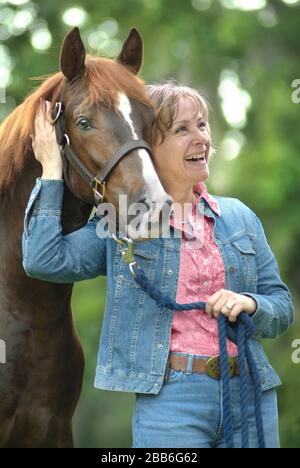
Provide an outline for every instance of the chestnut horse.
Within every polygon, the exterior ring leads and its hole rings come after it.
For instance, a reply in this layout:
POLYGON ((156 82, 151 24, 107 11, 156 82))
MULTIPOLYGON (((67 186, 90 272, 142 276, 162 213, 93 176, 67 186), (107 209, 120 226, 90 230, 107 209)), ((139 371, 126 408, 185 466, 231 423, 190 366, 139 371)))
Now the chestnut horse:
MULTIPOLYGON (((98 174, 120 147, 129 141, 145 139, 149 141, 153 115, 153 110, 145 94, 143 82, 136 76, 142 63, 143 45, 139 33, 132 29, 117 60, 87 56, 77 27, 65 39, 61 53, 60 65, 61 71, 45 79, 40 87, 15 109, 2 125, 0 132, 0 340, 6 344, 6 364, 0 363, 0 447, 73 447, 72 418, 81 390, 84 365, 83 352, 74 327, 70 304, 73 285, 49 283, 27 277, 22 267, 21 241, 25 208, 37 177, 41 177, 41 164, 35 159, 29 138, 34 129, 34 119, 41 98, 50 101, 54 110, 56 102, 63 96, 65 125, 73 150, 91 174, 98 174)), ((142 200, 148 208, 149 217, 156 217, 152 202, 165 203, 168 198, 157 176, 150 155, 145 149, 134 148, 114 168, 107 183, 105 198, 118 209, 118 195, 127 194, 129 203, 142 200)), ((94 202, 94 192, 62 153, 65 180, 62 219, 63 234, 68 234, 84 226, 88 221, 94 202)))

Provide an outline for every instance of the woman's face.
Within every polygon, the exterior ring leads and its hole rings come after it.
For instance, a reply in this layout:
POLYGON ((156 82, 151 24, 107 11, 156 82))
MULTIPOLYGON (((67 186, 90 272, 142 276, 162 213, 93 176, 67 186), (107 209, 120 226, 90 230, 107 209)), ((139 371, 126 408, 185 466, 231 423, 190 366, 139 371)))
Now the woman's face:
POLYGON ((211 141, 207 122, 198 109, 196 104, 190 97, 185 97, 179 99, 178 112, 171 128, 167 134, 163 142, 159 140, 154 146, 154 160, 158 174, 163 183, 172 184, 172 183, 184 185, 185 187, 189 188, 199 182, 207 180, 209 174, 208 163, 211 141), (192 156, 198 159, 193 161, 192 156))

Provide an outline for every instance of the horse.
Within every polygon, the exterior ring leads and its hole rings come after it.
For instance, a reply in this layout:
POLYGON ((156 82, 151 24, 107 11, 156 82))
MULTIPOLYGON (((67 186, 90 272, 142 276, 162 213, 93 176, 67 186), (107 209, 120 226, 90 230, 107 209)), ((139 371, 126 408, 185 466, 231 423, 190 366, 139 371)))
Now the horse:
MULTIPOLYGON (((6 119, 0 128, 0 337, 6 346, 6 362, 0 365, 0 447, 41 447, 54 448, 73 447, 72 419, 81 391, 84 366, 84 355, 73 321, 70 303, 73 285, 50 283, 28 277, 23 270, 21 242, 25 209, 36 180, 42 173, 41 165, 34 156, 30 137, 34 132, 34 120, 41 98, 50 102, 53 113, 60 117, 56 107, 63 102, 64 124, 73 152, 89 172, 95 175, 108 164, 114 154, 129 141, 126 153, 115 162, 105 188, 105 199, 118 210, 118 195, 127 194, 129 203, 142 202, 147 208, 146 214, 155 220, 160 217, 153 205, 171 203, 157 175, 150 153, 141 141, 151 142, 151 128, 154 116, 153 108, 146 95, 144 83, 138 76, 143 58, 143 41, 137 30, 132 28, 117 59, 112 59, 87 55, 78 28, 74 28, 65 38, 61 48, 59 72, 42 78, 42 83, 6 119)), ((96 176, 97 187, 90 185, 62 152, 64 188, 61 222, 64 236, 79 229, 87 223, 97 196, 104 199, 96 176)))

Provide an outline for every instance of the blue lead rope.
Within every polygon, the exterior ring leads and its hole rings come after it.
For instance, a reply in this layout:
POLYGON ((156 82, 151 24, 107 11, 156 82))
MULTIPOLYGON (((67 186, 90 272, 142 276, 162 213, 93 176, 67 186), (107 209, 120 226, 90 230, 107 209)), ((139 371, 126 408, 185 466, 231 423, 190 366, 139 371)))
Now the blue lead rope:
MULTIPOLYGON (((248 315, 244 312, 239 315, 236 323, 232 324, 221 314, 218 320, 218 326, 220 353, 220 364, 222 391, 224 425, 224 432, 227 448, 234 448, 233 425, 233 419, 231 411, 230 398, 230 378, 227 345, 226 341, 227 337, 238 346, 238 362, 240 378, 240 390, 241 418, 242 426, 241 430, 242 438, 242 448, 249 448, 248 413, 248 378, 247 365, 254 386, 255 402, 255 413, 257 433, 259 448, 265 448, 265 443, 261 410, 261 394, 262 392, 258 370, 249 347, 249 339, 253 334, 255 330, 254 323, 248 315)), ((169 309, 179 311, 185 311, 197 309, 205 309, 206 302, 198 302, 187 304, 179 304, 168 296, 163 294, 154 284, 150 283, 143 270, 138 267, 134 269, 134 278, 137 284, 160 306, 166 307, 169 309)))

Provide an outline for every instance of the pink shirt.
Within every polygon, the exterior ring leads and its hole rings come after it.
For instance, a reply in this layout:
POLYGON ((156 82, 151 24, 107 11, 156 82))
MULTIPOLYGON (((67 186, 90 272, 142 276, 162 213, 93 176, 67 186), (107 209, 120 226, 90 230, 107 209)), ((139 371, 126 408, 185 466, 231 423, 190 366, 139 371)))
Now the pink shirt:
MULTIPOLYGON (((188 303, 202 301, 206 302, 209 297, 221 288, 225 288, 225 277, 223 261, 217 245, 214 240, 213 233, 213 219, 206 216, 201 215, 197 206, 201 198, 205 200, 217 215, 221 216, 218 202, 208 194, 207 189, 204 183, 200 183, 193 188, 198 200, 196 201, 188 212, 188 222, 184 224, 178 223, 171 219, 170 224, 180 230, 182 234, 178 285, 177 289, 176 302, 181 303, 188 303), (192 241, 190 235, 195 235, 192 241)), ((209 356, 220 354, 219 350, 217 320, 209 318, 204 310, 194 310, 190 311, 175 311, 173 317, 170 351, 209 356)), ((237 355, 237 348, 231 341, 227 340, 227 347, 229 355, 237 355)))

